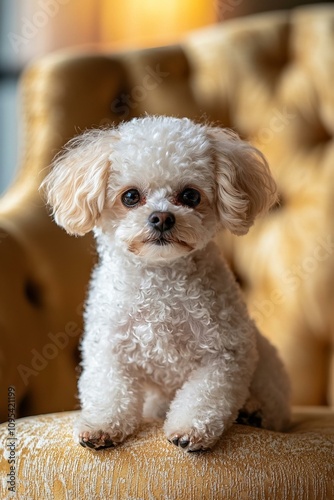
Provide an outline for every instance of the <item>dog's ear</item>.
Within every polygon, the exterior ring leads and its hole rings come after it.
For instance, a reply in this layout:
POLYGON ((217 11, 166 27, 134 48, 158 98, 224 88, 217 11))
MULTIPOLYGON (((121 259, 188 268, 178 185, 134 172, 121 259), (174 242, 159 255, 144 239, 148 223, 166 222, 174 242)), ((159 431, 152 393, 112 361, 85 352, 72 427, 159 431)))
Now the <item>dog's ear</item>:
POLYGON ((212 151, 216 172, 217 194, 217 203, 220 220, 223 226, 235 234, 240 235, 246 234, 254 222, 256 216, 264 213, 274 204, 277 199, 276 185, 270 172, 268 164, 262 153, 248 143, 240 139, 238 135, 229 130, 210 127, 208 133, 212 146, 212 151))
POLYGON ((104 207, 107 187, 107 182, 110 171, 110 162, 109 157, 112 150, 112 144, 115 139, 115 130, 90 130, 68 142, 63 151, 55 158, 50 172, 42 183, 41 188, 44 192, 48 203, 53 208, 53 215, 56 223, 64 228, 69 234, 82 235, 92 230, 104 207))

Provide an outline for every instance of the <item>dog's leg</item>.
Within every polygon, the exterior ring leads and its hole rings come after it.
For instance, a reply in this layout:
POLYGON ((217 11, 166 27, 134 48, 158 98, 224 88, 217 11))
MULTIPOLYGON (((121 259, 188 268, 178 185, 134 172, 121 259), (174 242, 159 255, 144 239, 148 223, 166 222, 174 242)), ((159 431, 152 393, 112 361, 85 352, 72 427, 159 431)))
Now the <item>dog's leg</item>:
POLYGON ((257 346, 259 354, 259 360, 250 387, 251 399, 257 402, 256 414, 261 416, 261 427, 277 431, 281 431, 288 427, 290 419, 290 383, 284 367, 275 349, 264 336, 258 335, 257 340, 257 346))
POLYGON ((254 367, 252 363, 240 365, 234 361, 224 365, 224 361, 217 360, 207 366, 199 368, 193 372, 188 380, 177 393, 171 404, 164 427, 166 436, 169 441, 187 451, 197 451, 211 448, 216 442, 225 430, 229 428, 238 415, 238 411, 243 405, 249 394, 248 386, 254 367))
POLYGON ((105 369, 97 363, 91 362, 88 367, 86 366, 79 380, 79 391, 82 408, 81 413, 75 428, 75 435, 81 445, 96 450, 114 446, 123 441, 126 437, 134 432, 141 419, 143 404, 143 394, 135 377, 131 377, 119 370, 110 367, 105 369))

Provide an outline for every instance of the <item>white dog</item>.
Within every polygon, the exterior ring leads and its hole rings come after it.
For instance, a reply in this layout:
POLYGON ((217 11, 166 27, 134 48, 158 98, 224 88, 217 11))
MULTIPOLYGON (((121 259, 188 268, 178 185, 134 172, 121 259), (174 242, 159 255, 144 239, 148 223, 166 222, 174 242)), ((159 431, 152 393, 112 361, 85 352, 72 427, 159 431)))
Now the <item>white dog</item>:
POLYGON ((210 449, 235 420, 276 430, 284 429, 289 420, 289 383, 276 351, 258 331, 249 316, 235 280, 212 240, 219 229, 225 228, 236 234, 245 234, 258 214, 265 212, 276 198, 276 188, 263 155, 230 131, 197 124, 188 119, 150 116, 121 124, 118 128, 90 131, 71 141, 63 153, 55 160, 54 167, 43 184, 56 221, 71 234, 82 235, 94 229, 100 261, 93 273, 85 314, 85 332, 82 344, 83 370, 78 384, 82 410, 77 432, 80 444, 95 449, 117 445, 136 430, 142 416, 165 417, 164 429, 168 440, 187 451, 210 449))

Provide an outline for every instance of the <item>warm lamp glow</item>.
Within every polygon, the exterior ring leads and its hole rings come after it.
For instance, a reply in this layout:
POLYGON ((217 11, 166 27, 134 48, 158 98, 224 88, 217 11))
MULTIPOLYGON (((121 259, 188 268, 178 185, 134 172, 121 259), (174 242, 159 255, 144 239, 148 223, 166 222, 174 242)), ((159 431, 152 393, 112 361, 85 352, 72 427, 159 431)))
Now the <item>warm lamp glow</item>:
POLYGON ((101 25, 101 40, 108 43, 115 42, 124 45, 150 45, 162 43, 170 43, 178 39, 184 32, 216 22, 215 2, 208 0, 126 0, 119 1, 115 0, 102 0, 101 25))

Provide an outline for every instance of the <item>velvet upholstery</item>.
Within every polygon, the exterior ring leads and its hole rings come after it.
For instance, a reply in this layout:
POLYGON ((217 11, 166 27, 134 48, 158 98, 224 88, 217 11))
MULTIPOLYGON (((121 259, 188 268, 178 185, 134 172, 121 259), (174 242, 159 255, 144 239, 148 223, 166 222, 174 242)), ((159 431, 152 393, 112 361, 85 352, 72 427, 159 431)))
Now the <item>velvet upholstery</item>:
MULTIPOLYGON (((293 423, 288 433, 277 433, 235 424, 211 452, 185 454, 166 441, 160 423, 145 421, 137 433, 117 448, 96 452, 82 448, 73 442, 72 427, 77 412, 67 412, 20 419, 16 425, 17 443, 17 498, 24 500, 82 500, 125 500, 130 499, 143 500, 216 500, 221 499, 274 500, 329 500, 334 497, 334 463, 329 460, 334 448, 333 413, 328 410, 306 408, 295 412, 293 423)), ((0 447, 5 446, 6 428, 5 423, 0 428, 0 447)), ((0 487, 1 498, 5 498, 5 475, 2 473, 0 487)), ((8 472, 8 464, 4 463, 0 470, 8 472)))

